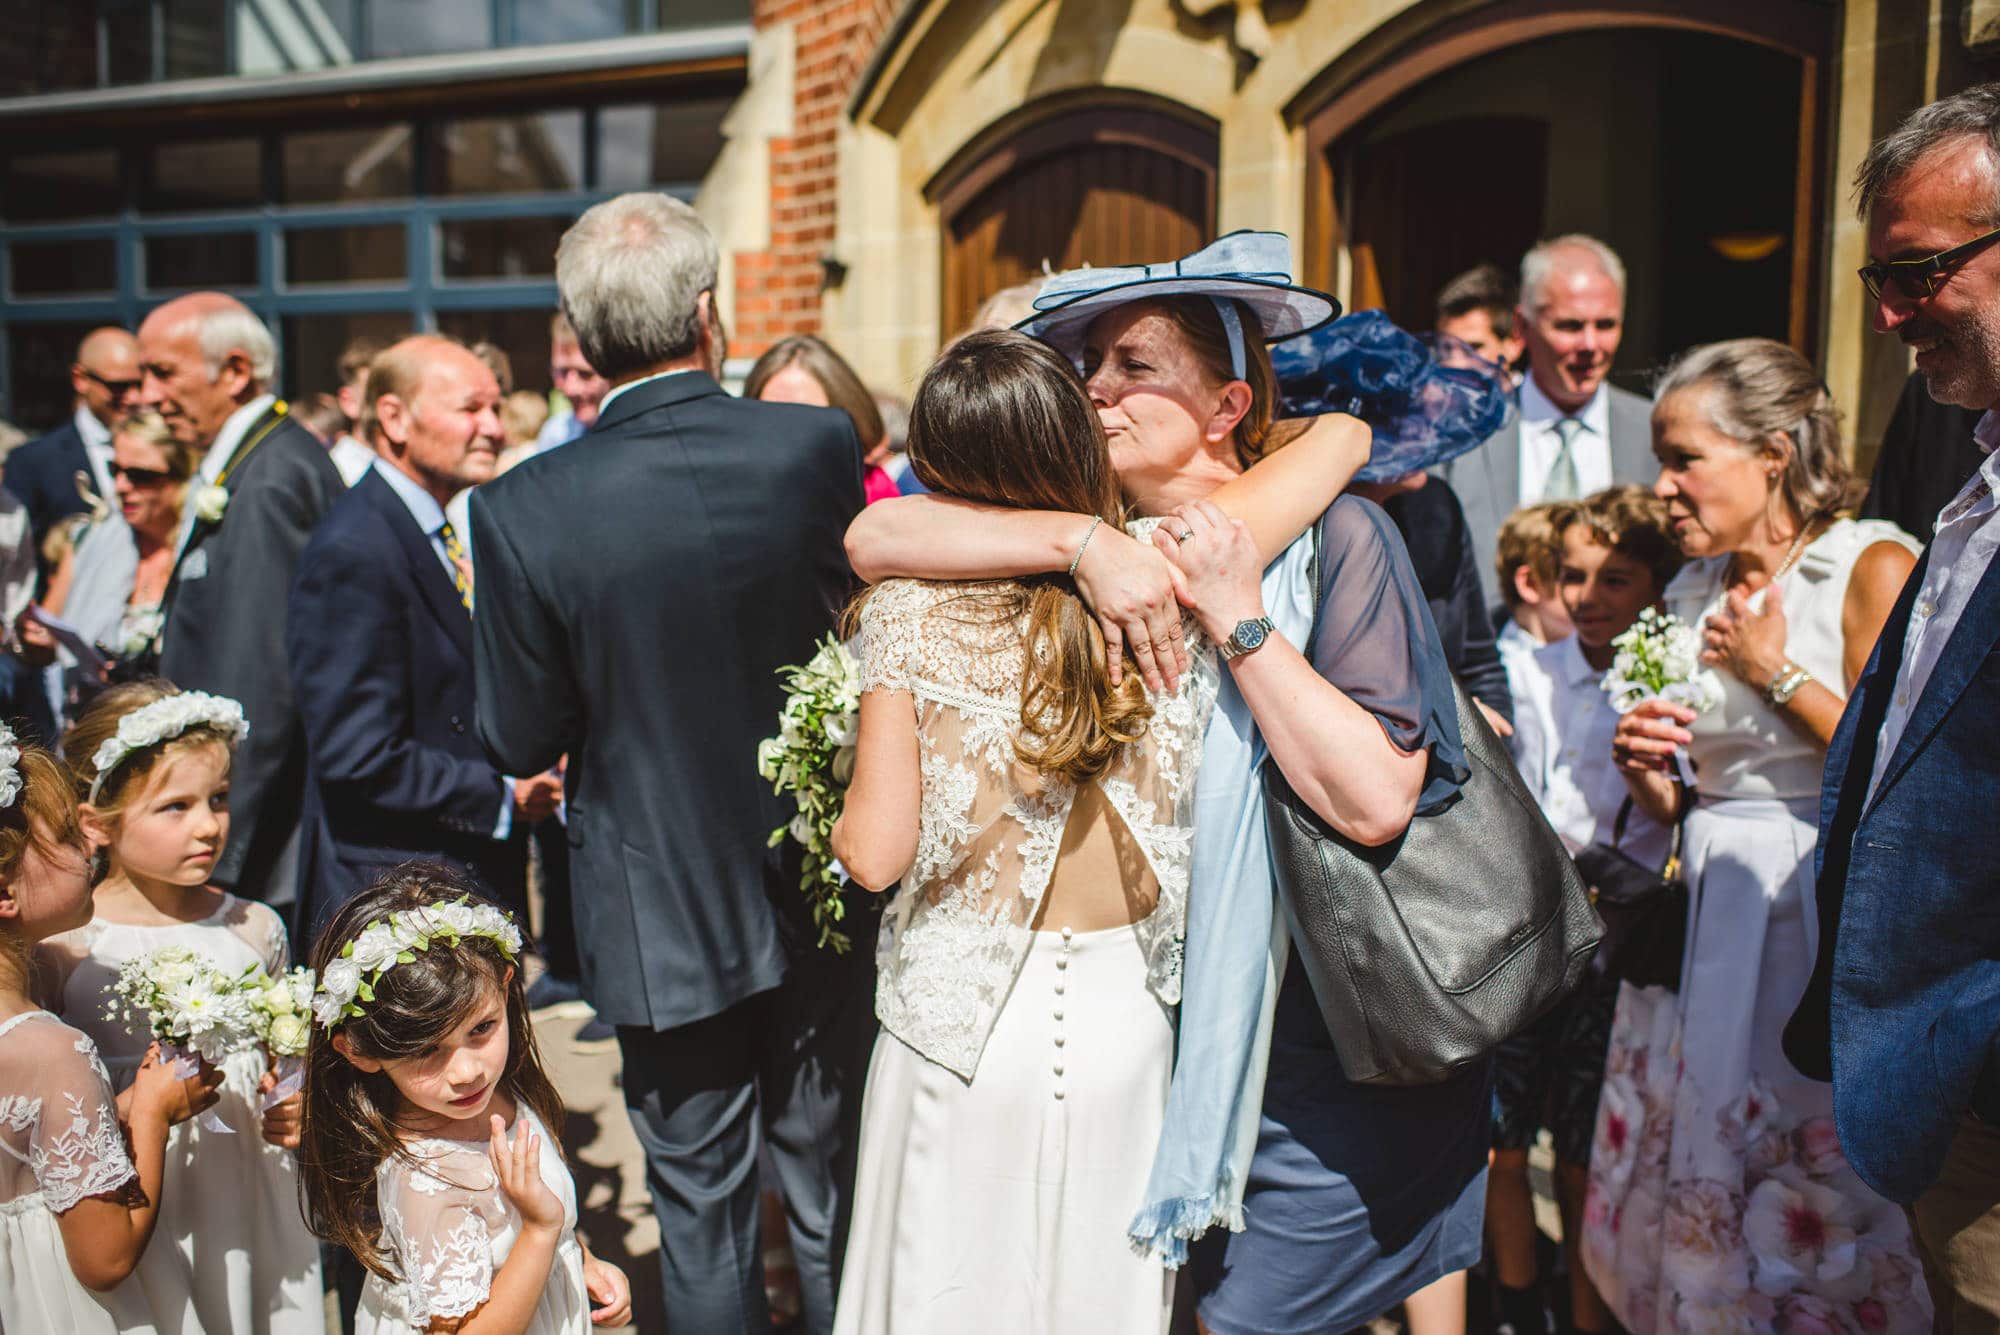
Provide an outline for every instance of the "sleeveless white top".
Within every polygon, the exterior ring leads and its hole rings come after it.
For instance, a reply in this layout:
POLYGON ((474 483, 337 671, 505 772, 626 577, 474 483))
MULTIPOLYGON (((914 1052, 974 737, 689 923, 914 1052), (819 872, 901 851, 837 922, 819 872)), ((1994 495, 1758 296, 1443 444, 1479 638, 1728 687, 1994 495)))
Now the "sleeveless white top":
MULTIPOLYGON (((1703 669, 1719 687, 1722 704, 1701 716, 1688 728, 1694 739, 1690 751, 1701 796, 1708 799, 1818 800, 1826 748, 1768 703, 1760 692, 1724 670, 1703 669)), ((1869 546, 1889 540, 1915 554, 1921 545, 1891 522, 1840 518, 1808 545, 1793 568, 1774 582, 1782 589, 1787 626, 1786 655, 1839 697, 1846 694, 1842 613, 1855 562, 1869 546)), ((1697 630, 1724 605, 1728 555, 1689 562, 1667 588, 1665 608, 1697 630)), ((1749 600, 1753 610, 1761 609, 1766 595, 1762 589, 1749 600)))

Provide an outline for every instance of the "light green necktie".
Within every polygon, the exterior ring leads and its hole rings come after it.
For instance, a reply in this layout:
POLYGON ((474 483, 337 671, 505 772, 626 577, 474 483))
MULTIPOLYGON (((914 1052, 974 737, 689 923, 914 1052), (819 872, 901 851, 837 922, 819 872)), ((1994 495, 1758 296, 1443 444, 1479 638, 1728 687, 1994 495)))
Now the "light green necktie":
POLYGON ((1581 420, 1574 417, 1564 417, 1555 424, 1560 440, 1558 453, 1548 472, 1543 489, 1543 500, 1572 500, 1580 498, 1580 481, 1574 453, 1574 441, 1586 427, 1581 420))

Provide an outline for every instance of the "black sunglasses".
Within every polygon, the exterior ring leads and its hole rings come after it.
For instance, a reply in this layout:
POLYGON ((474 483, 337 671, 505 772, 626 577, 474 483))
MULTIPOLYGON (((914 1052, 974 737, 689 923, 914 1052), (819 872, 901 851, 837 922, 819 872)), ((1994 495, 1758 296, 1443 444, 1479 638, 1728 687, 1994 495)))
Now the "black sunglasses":
POLYGON ((117 380, 108 379, 89 369, 79 367, 83 375, 96 383, 115 398, 137 393, 142 387, 141 379, 117 380))
POLYGON ((1951 271, 2000 237, 2000 229, 1996 229, 1961 244, 1924 258, 1870 263, 1856 271, 1873 299, 1881 300, 1886 289, 1893 288, 1898 295, 1910 301, 1922 301, 1934 296, 1949 279, 1951 271))
POLYGON ((123 476, 136 487, 157 485, 173 480, 171 473, 161 470, 123 466, 114 462, 108 470, 113 479, 123 476))

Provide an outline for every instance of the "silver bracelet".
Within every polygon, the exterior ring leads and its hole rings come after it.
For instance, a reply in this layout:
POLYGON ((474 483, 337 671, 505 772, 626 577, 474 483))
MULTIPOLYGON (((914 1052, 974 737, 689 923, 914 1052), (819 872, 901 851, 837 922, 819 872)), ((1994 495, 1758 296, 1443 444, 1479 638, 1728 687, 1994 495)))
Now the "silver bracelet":
POLYGON ((1798 690, 1813 679, 1808 671, 1794 663, 1788 663, 1785 669, 1780 672, 1766 688, 1764 693, 1768 701, 1774 706, 1781 707, 1787 706, 1798 690))
POLYGON ((1096 516, 1093 521, 1068 568, 1067 576, 1073 579, 1091 539, 1097 528, 1103 521, 1101 516, 1096 516))

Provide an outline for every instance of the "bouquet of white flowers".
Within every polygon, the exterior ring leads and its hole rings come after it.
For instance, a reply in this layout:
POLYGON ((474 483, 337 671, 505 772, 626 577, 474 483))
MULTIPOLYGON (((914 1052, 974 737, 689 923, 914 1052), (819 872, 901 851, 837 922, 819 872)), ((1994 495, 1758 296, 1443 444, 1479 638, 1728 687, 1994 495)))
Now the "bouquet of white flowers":
POLYGON ((169 946, 124 962, 114 987, 115 1000, 109 1008, 111 1018, 124 1022, 141 1021, 171 1057, 194 1053, 214 1064, 232 1054, 255 1046, 258 1041, 246 979, 263 977, 263 969, 253 966, 242 975, 228 975, 207 958, 185 947, 169 946))
POLYGON ((789 836, 805 849, 801 889, 810 901, 821 945, 842 954, 852 946, 849 937, 836 926, 844 918, 843 877, 831 851, 830 837, 854 769, 860 688, 858 661, 846 646, 828 634, 807 664, 779 669, 787 691, 778 734, 759 743, 757 755, 759 773, 774 784, 775 792, 794 794, 798 810, 792 821, 772 832, 769 842, 773 847, 789 836))
POLYGON ((1612 641, 1615 657, 1601 684, 1619 713, 1627 713, 1647 699, 1658 698, 1705 714, 1721 702, 1721 692, 1713 674, 1700 666, 1701 640, 1696 631, 1676 616, 1647 607, 1633 625, 1612 641))
POLYGON ((311 1005, 317 978, 310 968, 296 967, 275 979, 260 969, 245 975, 242 981, 256 1036, 274 1061, 276 1084, 262 1099, 264 1112, 302 1088, 305 1052, 311 1024, 311 1005))

